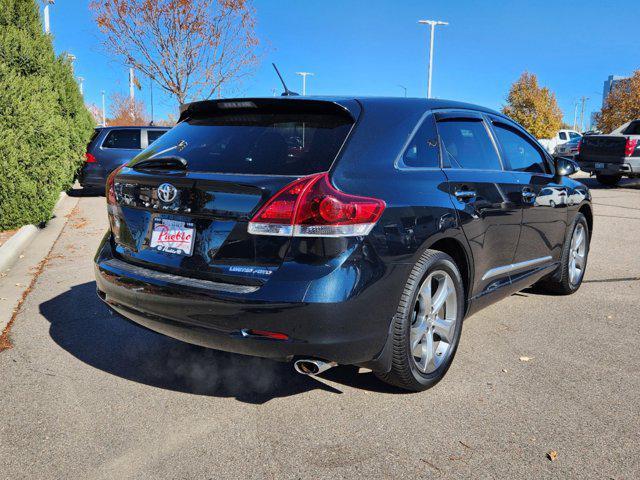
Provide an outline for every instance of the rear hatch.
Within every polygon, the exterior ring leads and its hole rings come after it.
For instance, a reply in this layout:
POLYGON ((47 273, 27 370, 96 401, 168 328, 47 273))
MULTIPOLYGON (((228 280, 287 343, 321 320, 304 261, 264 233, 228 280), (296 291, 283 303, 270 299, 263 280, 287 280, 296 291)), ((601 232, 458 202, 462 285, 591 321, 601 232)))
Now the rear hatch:
POLYGON ((589 135, 583 137, 580 149, 579 159, 582 161, 605 163, 622 163, 625 156, 625 152, 627 140, 625 136, 617 135, 589 135))
POLYGON ((113 180, 113 198, 109 195, 110 222, 116 245, 116 254, 124 261, 160 271, 191 277, 245 284, 261 284, 280 266, 286 256, 290 241, 289 237, 248 235, 247 226, 254 213, 279 190, 299 177, 329 170, 349 134, 359 110, 355 102, 338 103, 326 101, 294 99, 253 99, 198 102, 185 109, 177 126, 161 137, 116 174, 113 180))

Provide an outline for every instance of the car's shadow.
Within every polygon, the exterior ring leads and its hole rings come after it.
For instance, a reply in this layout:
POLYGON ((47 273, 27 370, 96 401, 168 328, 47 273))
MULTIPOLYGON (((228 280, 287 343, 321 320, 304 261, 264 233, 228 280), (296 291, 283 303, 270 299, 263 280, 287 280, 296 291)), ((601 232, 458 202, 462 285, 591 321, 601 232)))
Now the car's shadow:
POLYGON ((94 187, 92 188, 88 187, 84 188, 79 186, 76 184, 70 189, 65 193, 71 197, 86 197, 102 196, 106 193, 103 188, 94 187))
MULTIPOLYGON (((129 380, 160 388, 195 394, 225 397, 234 397, 243 402, 259 404, 274 398, 289 396, 316 389, 341 394, 341 391, 326 384, 322 380, 295 373, 292 364, 216 351, 191 345, 156 333, 129 322, 110 310, 97 296, 95 281, 71 287, 72 289, 40 305, 40 312, 50 323, 50 335, 56 343, 78 359, 96 368, 129 380)), ((358 388, 383 392, 399 392, 377 380, 372 373, 360 373, 357 367, 340 366, 321 374, 324 379, 358 388)))
POLYGON ((640 190, 640 178, 625 178, 621 179, 617 185, 613 186, 608 186, 600 184, 595 177, 584 177, 575 179, 579 181, 584 184, 591 189, 597 190, 601 190, 630 189, 636 189, 640 190))

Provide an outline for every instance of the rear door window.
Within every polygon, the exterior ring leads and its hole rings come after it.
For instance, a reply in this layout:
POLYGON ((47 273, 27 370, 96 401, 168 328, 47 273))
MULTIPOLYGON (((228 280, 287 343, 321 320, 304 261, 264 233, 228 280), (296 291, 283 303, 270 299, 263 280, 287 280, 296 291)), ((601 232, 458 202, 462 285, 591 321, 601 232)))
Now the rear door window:
POLYGON ((102 145, 103 148, 126 149, 141 149, 140 134, 140 129, 123 129, 119 130, 117 129, 109 132, 106 137, 102 145))
POLYGON ((640 135, 640 121, 634 121, 626 128, 624 134, 629 135, 640 135))
POLYGON ((432 115, 428 115, 424 120, 411 140, 403 153, 401 166, 415 168, 440 168, 440 163, 439 154, 437 133, 434 119, 432 115))
POLYGON ((178 149, 172 153, 187 160, 189 170, 196 171, 237 174, 306 175, 328 170, 350 131, 353 122, 347 117, 327 114, 279 113, 236 113, 204 118, 191 118, 181 122, 154 142, 137 160, 145 159, 161 151, 171 154, 173 148, 178 149))
POLYGON ((502 148, 503 153, 510 166, 510 170, 534 173, 548 173, 544 156, 531 142, 514 129, 506 125, 499 123, 494 123, 494 130, 498 141, 502 148))
POLYGON ((150 144, 157 140, 159 138, 167 132, 164 130, 147 130, 148 145, 149 144, 150 144))
POLYGON ((567 140, 567 136, 565 132, 560 132, 559 134, 559 138, 562 140, 567 140))
POLYGON ((483 121, 468 119, 447 119, 437 122, 437 129, 442 143, 444 160, 453 168, 488 170, 501 170, 502 167, 496 150, 483 121))

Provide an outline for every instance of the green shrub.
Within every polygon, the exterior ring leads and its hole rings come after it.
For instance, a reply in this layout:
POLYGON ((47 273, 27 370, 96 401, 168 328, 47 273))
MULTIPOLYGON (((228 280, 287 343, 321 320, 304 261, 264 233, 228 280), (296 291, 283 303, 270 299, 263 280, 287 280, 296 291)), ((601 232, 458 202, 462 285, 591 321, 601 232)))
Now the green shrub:
POLYGON ((62 57, 56 57, 49 37, 42 32, 37 6, 35 0, 0 0, 0 230, 14 228, 26 224, 48 221, 60 191, 70 188, 75 173, 81 164, 83 153, 92 131, 93 121, 84 104, 70 66, 62 57))

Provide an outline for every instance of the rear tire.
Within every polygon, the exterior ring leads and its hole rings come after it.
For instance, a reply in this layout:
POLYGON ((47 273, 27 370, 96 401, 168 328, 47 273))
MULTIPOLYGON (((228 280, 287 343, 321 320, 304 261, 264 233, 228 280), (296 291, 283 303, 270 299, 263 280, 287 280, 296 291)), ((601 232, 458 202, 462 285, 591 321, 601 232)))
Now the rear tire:
POLYGON ((459 343, 465 306, 464 287, 458 267, 450 256, 440 251, 427 250, 413 268, 406 283, 392 326, 392 360, 391 370, 387 373, 376 373, 382 381, 406 390, 421 391, 430 388, 443 378, 453 360, 459 343))
POLYGON ((585 217, 582 213, 577 213, 572 226, 571 235, 566 238, 564 243, 560 266, 553 275, 540 281, 538 285, 546 292, 558 295, 569 295, 575 293, 580 287, 583 280, 587 264, 590 242, 590 238, 588 224, 585 217))
POLYGON ((603 185, 610 186, 615 186, 618 184, 622 177, 621 175, 608 175, 596 173, 596 178, 599 183, 603 185))

